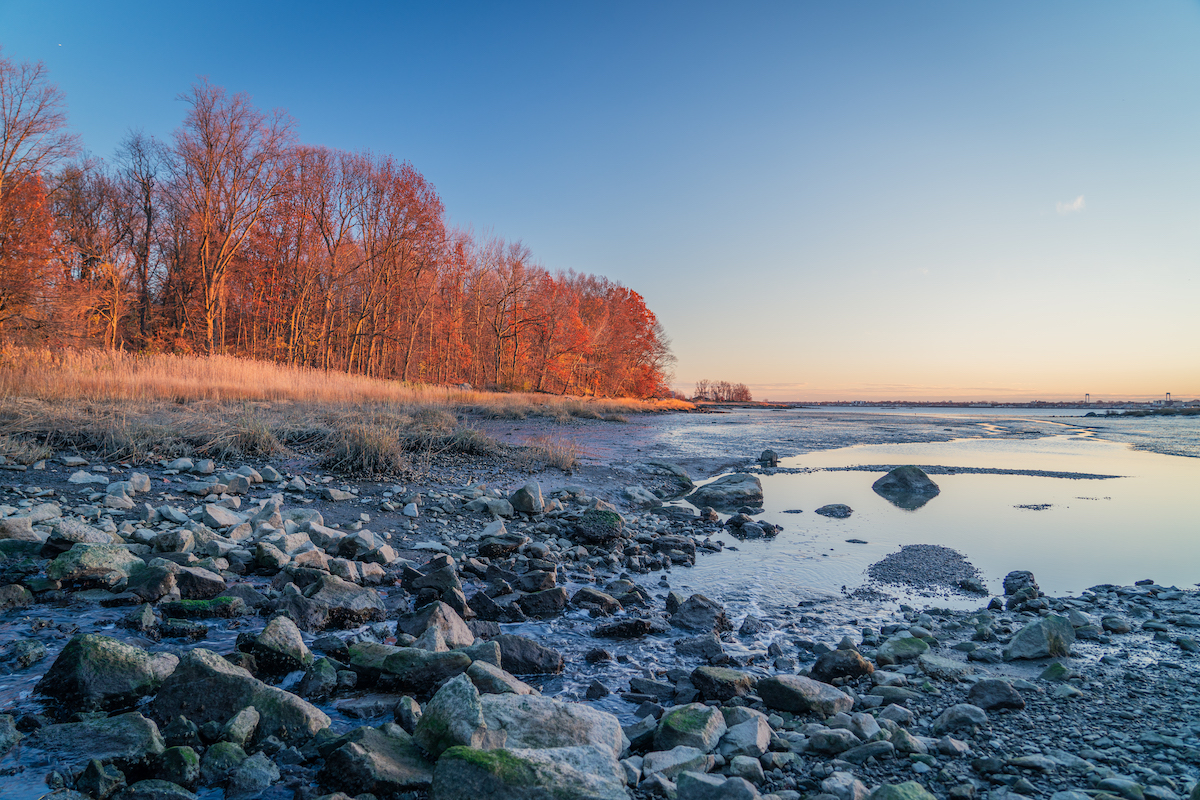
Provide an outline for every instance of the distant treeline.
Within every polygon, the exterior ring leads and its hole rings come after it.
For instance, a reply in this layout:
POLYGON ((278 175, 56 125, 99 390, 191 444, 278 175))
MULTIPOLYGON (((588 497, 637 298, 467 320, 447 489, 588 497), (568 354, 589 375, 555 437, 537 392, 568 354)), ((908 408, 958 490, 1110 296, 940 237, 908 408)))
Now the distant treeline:
POLYGON ((1168 407, 1149 409, 1134 409, 1121 412, 1109 411, 1102 415, 1091 412, 1083 416, 1090 417, 1104 416, 1109 417, 1134 417, 1157 416, 1189 416, 1200 415, 1200 407, 1186 407, 1180 408, 1168 407))
POLYGON ((748 402, 752 400, 750 389, 743 383, 731 383, 727 381, 713 381, 706 379, 702 379, 696 382, 695 389, 692 399, 698 401, 721 402, 748 402))
POLYGON ((439 193, 412 165, 388 156, 299 144, 287 113, 259 111, 248 98, 202 81, 185 94, 187 116, 168 142, 131 132, 110 163, 81 155, 80 141, 66 130, 65 101, 41 64, 17 64, 0 56, 0 341, 174 352, 224 353, 408 381, 575 394, 665 396, 673 357, 663 328, 638 293, 599 276, 549 272, 521 244, 449 227, 439 193))

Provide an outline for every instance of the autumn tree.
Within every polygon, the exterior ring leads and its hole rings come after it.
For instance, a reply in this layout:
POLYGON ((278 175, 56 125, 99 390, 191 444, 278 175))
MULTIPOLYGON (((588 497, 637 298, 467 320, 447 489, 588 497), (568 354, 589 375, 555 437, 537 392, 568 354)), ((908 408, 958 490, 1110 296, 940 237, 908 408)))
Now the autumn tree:
POLYGON ((44 270, 51 251, 52 221, 47 206, 45 174, 78 152, 78 140, 66 130, 66 107, 64 94, 49 79, 44 63, 15 63, 0 52, 0 332, 10 321, 22 316, 45 282, 44 270))
POLYGON ((232 261, 262 215, 285 186, 285 160, 293 141, 292 120, 280 110, 266 114, 255 108, 245 93, 231 95, 204 80, 194 85, 190 94, 180 96, 190 107, 183 126, 175 134, 173 167, 180 204, 192 220, 197 238, 195 256, 202 296, 206 346, 210 355, 223 345, 226 277, 232 261))

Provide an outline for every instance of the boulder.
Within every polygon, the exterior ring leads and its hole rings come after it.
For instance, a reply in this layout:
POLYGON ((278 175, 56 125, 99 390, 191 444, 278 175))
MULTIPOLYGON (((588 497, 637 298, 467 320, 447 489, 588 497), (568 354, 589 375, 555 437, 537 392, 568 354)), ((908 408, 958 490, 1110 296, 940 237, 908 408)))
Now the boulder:
POLYGON ((727 726, 720 709, 699 703, 692 703, 671 708, 662 715, 653 739, 655 750, 668 750, 680 745, 696 748, 706 753, 712 751, 726 732, 727 726))
POLYGON ((469 646, 475 643, 475 637, 457 612, 443 601, 435 601, 411 613, 400 615, 396 628, 398 634, 402 633, 418 637, 431 628, 438 628, 446 645, 452 649, 469 646))
POLYGON ((648 777, 656 774, 671 780, 684 771, 706 772, 714 766, 714 757, 696 748, 685 746, 678 746, 666 751, 653 751, 644 755, 642 767, 643 776, 648 777))
POLYGON ((587 545, 607 545, 619 539, 624 528, 624 521, 620 514, 612 510, 596 508, 592 508, 585 511, 576 524, 573 539, 587 545))
POLYGON ((621 727, 616 716, 581 703, 568 703, 538 695, 495 694, 480 696, 487 732, 486 748, 548 748, 586 746, 606 749, 615 760, 624 750, 624 739, 621 727))
POLYGON ((1069 620, 1065 616, 1049 615, 1026 626, 1015 635, 1003 652, 1004 660, 1033 659, 1049 657, 1066 657, 1070 655, 1070 648, 1075 640, 1075 631, 1069 620))
POLYGON ((341 628, 351 628, 370 622, 384 621, 385 615, 384 605, 377 591, 369 587, 360 586, 332 575, 324 575, 297 594, 286 594, 280 602, 280 608, 288 613, 302 630, 315 631, 328 627, 341 628))
POLYGON ((733 510, 743 506, 762 506, 763 498, 761 482, 757 476, 744 473, 734 473, 720 477, 714 481, 699 487, 685 499, 698 508, 709 506, 718 510, 733 510))
POLYGON ((967 698, 970 703, 986 711, 996 709, 1021 709, 1025 707, 1025 701, 1021 695, 1009 682, 995 679, 983 679, 973 685, 968 693, 967 698))
POLYGON ((538 693, 535 689, 499 667, 482 660, 474 660, 467 669, 466 674, 481 693, 500 694, 506 693, 523 694, 538 693))
POLYGON ((112 764, 127 772, 144 768, 165 751, 165 744, 154 722, 138 713, 131 712, 112 717, 88 719, 80 722, 46 726, 30 734, 23 742, 23 750, 40 752, 47 760, 40 763, 58 764, 72 771, 82 770, 92 758, 104 764, 112 764))
POLYGON ((848 518, 853 514, 853 509, 845 504, 836 503, 834 504, 828 504, 815 509, 814 513, 831 518, 842 519, 848 518))
MULTIPOLYGON (((423 695, 429 695, 445 681, 466 671, 472 662, 472 657, 460 651, 436 652, 414 647, 394 648, 383 660, 382 669, 394 678, 402 691, 423 695)), ((356 648, 351 648, 352 657, 356 648)))
MULTIPOLYGON (((433 766, 422 755, 413 740, 396 726, 385 726, 391 733, 372 728, 360 728, 343 738, 347 740, 327 757, 318 777, 322 784, 333 790, 387 797, 391 797, 403 792, 428 788, 432 780, 433 766)), ((482 794, 473 800, 480 800, 482 794)))
POLYGON ((114 795, 112 800, 196 800, 197 796, 182 786, 170 781, 158 779, 147 779, 135 783, 114 795))
POLYGON ((537 481, 531 480, 511 494, 509 500, 514 511, 529 514, 541 514, 545 508, 540 486, 537 481))
POLYGON ((198 648, 187 653, 172 674, 163 684, 149 708, 158 719, 167 720, 182 715, 199 725, 212 721, 222 726, 237 712, 248 706, 253 706, 261 715, 256 734, 261 739, 272 735, 282 739, 307 740, 329 725, 329 716, 297 696, 256 679, 246 670, 231 663, 212 651, 198 648))
POLYGON ((71 638, 36 687, 37 691, 56 700, 73 711, 109 710, 130 706, 140 697, 154 693, 177 666, 179 658, 169 653, 151 654, 140 648, 103 635, 81 634, 71 638))
POLYGON ((852 698, 830 685, 797 675, 776 675, 760 680, 757 685, 757 692, 769 708, 796 713, 815 713, 825 718, 840 712, 850 710, 854 702, 852 698))
POLYGON ((98 587, 111 589, 123 586, 133 574, 146 567, 145 562, 122 545, 110 544, 73 544, 70 549, 55 558, 46 568, 47 577, 80 588, 98 587))
POLYGON ((1031 589, 1035 598, 1040 591, 1039 587, 1032 572, 1027 570, 1018 570, 1010 572, 1006 575, 1003 581, 1004 592, 1006 596, 1011 596, 1016 594, 1025 589, 1031 589))
POLYGON ((836 678, 856 678, 873 673, 875 667, 863 657, 856 649, 837 649, 820 654, 810 672, 810 676, 814 679, 825 683, 829 683, 836 678))
POLYGON ((914 636, 908 635, 901 635, 889 638, 877 649, 875 659, 876 663, 881 666, 888 666, 914 660, 930 648, 926 642, 914 636))
MULTIPOLYGON (((678 775, 676 785, 677 789, 676 800, 757 800, 760 796, 755 786, 739 774, 728 777, 691 771, 684 771, 678 775)), ((762 769, 758 762, 750 760, 761 776, 762 769)), ((731 764, 731 772, 735 767, 731 764)))
POLYGON ((712 666, 701 666, 692 671, 690 678, 692 684, 705 700, 728 701, 734 697, 743 696, 750 693, 755 685, 755 679, 748 673, 734 669, 712 666))
POLYGON ((872 484, 872 490, 898 507, 909 510, 914 510, 921 507, 940 492, 939 488, 920 467, 908 465, 895 468, 872 484))
POLYGON ((732 631, 733 627, 727 616, 723 606, 701 594, 693 594, 670 616, 671 624, 685 629, 705 633, 732 631))
POLYGON ((237 649, 254 657, 258 672, 270 677, 282 677, 294 671, 307 669, 314 661, 314 656, 304 642, 300 631, 292 620, 284 616, 276 616, 270 620, 261 632, 257 634, 244 633, 238 636, 237 649))
POLYGON ((571 798, 575 800, 627 800, 624 769, 605 749, 592 747, 564 747, 549 749, 497 749, 486 751, 459 746, 447 750, 437 763, 430 793, 431 800, 537 800, 555 798, 571 798))
POLYGON ((937 734, 946 733, 964 729, 968 730, 987 723, 987 715, 985 711, 977 706, 965 703, 949 706, 934 722, 933 730, 937 734))
POLYGON ((466 674, 460 674, 445 683, 425 706, 413 732, 413 739, 420 748, 435 760, 448 748, 461 745, 478 749, 483 746, 486 730, 480 693, 466 674))
POLYGON ((514 675, 528 675, 557 674, 562 672, 564 665, 563 655, 556 650, 546 647, 527 637, 514 634, 503 634, 491 640, 499 646, 501 655, 500 666, 514 675))
MULTIPOLYGON (((765 715, 757 713, 744 721, 729 725, 727 730, 718 743, 717 752, 727 759, 737 756, 746 756, 757 759, 768 752, 772 734, 772 730, 765 715)), ((727 718, 727 723, 732 721, 727 718)))
POLYGON ((869 795, 868 800, 936 800, 935 796, 915 781, 908 781, 898 784, 884 784, 879 786, 869 795))
POLYGON ((627 486, 623 488, 622 493, 624 498, 632 507, 646 509, 653 508, 657 508, 663 505, 662 500, 643 487, 634 485, 636 486, 627 486))

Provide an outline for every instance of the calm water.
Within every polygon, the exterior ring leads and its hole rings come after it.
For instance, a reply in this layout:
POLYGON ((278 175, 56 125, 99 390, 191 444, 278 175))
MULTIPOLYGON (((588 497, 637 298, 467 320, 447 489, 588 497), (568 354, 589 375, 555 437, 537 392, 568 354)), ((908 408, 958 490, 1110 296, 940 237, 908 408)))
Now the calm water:
MULTIPOLYGON (((1135 445, 1184 452, 1196 449, 1197 419, 1114 421, 1018 416, 979 415, 976 409, 956 409, 954 414, 930 415, 922 409, 910 412, 899 429, 904 437, 948 429, 959 435, 946 441, 861 444, 817 450, 782 459, 781 466, 814 471, 763 476, 765 519, 786 529, 773 540, 743 541, 722 537, 738 550, 702 558, 694 569, 675 571, 672 582, 719 596, 741 607, 766 609, 795 606, 798 600, 864 586, 867 567, 905 544, 935 544, 951 547, 967 556, 991 591, 1000 593, 1002 576, 1014 569, 1032 569, 1044 591, 1053 594, 1075 593, 1098 583, 1128 584, 1146 578, 1187 587, 1200 582, 1200 459, 1136 449, 1135 445), (826 471, 837 467, 904 464, 1101 474, 1121 477, 1099 479, 983 474, 934 475, 942 493, 914 512, 897 508, 871 490, 871 484, 886 471, 826 471), (827 503, 845 503, 855 510, 849 520, 828 519, 811 512, 827 503), (849 544, 846 539, 863 539, 869 544, 849 544), (1018 506, 1049 506, 1040 511, 1018 506)), ((882 440, 896 439, 895 410, 886 415, 859 414, 862 426, 878 428, 882 440)), ((802 440, 804 435, 790 436, 786 419, 765 420, 776 441, 802 440)), ((945 604, 973 607, 979 600, 962 596, 945 604)), ((853 440, 870 440, 869 430, 855 430, 853 440)), ((796 431, 803 431, 811 422, 798 415, 796 431)), ((894 587, 880 587, 902 597, 912 597, 894 587)))

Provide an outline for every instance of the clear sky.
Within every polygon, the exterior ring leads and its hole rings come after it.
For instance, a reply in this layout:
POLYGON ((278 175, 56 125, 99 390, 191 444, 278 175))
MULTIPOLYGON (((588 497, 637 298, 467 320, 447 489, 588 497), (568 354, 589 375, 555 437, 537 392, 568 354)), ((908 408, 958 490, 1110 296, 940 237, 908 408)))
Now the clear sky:
POLYGON ((525 242, 546 268, 601 273, 642 292, 673 338, 680 389, 700 378, 748 383, 758 399, 981 399, 1200 396, 1200 9, 1196 2, 699 2, 195 3, 0 0, 0 42, 11 59, 44 60, 69 99, 71 122, 94 155, 106 157, 132 127, 167 138, 185 114, 177 96, 201 75, 266 107, 289 109, 306 143, 392 153, 410 161, 438 187, 453 223, 525 242))

